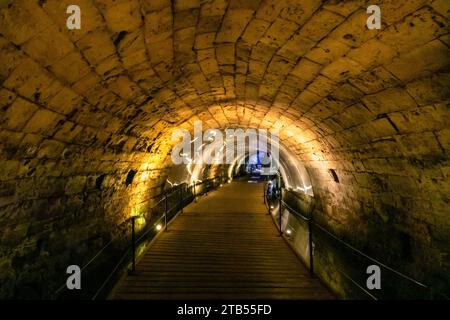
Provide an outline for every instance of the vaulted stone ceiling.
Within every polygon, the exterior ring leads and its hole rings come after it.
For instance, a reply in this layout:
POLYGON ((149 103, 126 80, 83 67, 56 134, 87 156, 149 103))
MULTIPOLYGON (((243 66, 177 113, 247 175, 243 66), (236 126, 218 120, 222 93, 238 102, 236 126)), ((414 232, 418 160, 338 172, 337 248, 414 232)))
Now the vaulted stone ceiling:
MULTIPOLYGON (((89 209, 88 225, 92 230, 106 216, 114 224, 127 217, 138 206, 141 211, 151 205, 153 197, 159 193, 170 165, 171 131, 178 127, 192 128, 193 121, 202 120, 204 127, 223 128, 236 126, 280 129, 282 142, 304 162, 312 178, 321 220, 342 235, 364 244, 376 235, 380 244, 373 247, 375 252, 392 241, 379 231, 389 229, 395 234, 406 234, 412 245, 412 260, 429 271, 449 266, 449 159, 450 145, 449 110, 449 2, 445 0, 378 1, 256 0, 23 0, 2 1, 0 14, 0 133, 1 155, 0 223, 8 226, 1 243, 21 244, 39 239, 47 233, 41 230, 30 233, 30 224, 55 223, 55 218, 64 219, 64 212, 89 209), (80 5, 82 15, 82 29, 69 31, 66 27, 66 7, 72 4, 80 5), (368 31, 366 7, 370 4, 380 5, 382 12, 382 29, 368 31), (129 169, 139 170, 134 188, 122 183, 129 169), (335 169, 341 182, 335 183, 327 170, 335 169), (94 185, 98 176, 105 179, 100 190, 94 185), (34 214, 41 211, 49 212, 43 218, 34 214), (14 217, 20 211, 23 218, 14 217)), ((21 253, 12 245, 2 245, 9 258, 21 253)), ((420 274, 416 264, 412 263, 410 272, 420 274)), ((395 260, 396 250, 386 258, 395 260)))

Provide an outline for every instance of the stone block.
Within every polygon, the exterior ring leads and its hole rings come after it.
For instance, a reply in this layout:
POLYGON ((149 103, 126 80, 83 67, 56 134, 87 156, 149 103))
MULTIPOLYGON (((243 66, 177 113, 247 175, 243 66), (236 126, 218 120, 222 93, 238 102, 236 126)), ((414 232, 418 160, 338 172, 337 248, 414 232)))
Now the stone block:
POLYGON ((220 43, 225 42, 236 42, 239 37, 240 37, 251 18, 252 18, 254 11, 249 9, 229 9, 223 19, 221 28, 217 34, 216 41, 220 43))
POLYGON ((4 114, 0 115, 0 124, 2 124, 4 128, 11 130, 18 131, 22 130, 25 125, 28 121, 39 108, 39 107, 32 103, 19 97, 9 106, 4 114))
POLYGON ((0 29, 3 35, 17 45, 21 45, 25 42, 49 27, 51 22, 42 9, 38 6, 37 2, 17 1, 13 2, 7 10, 2 10, 0 20, 0 29))
POLYGON ((66 195, 71 195, 78 194, 84 191, 84 190, 86 186, 87 177, 83 176, 76 176, 68 179, 64 190, 66 195))
POLYGON ((450 55, 450 49, 438 40, 434 40, 410 52, 404 54, 394 59, 392 63, 385 66, 386 69, 392 73, 398 78, 403 81, 409 81, 419 77, 434 73, 444 67, 448 66, 449 62, 448 56, 450 55))
POLYGON ((62 117, 56 113, 46 109, 41 108, 37 111, 36 111, 29 121, 27 123, 23 130, 24 132, 29 133, 49 134, 55 131, 55 127, 58 122, 62 117))
POLYGON ((124 31, 132 31, 140 27, 142 22, 141 17, 140 2, 137 0, 130 0, 132 1, 121 2, 114 5, 108 5, 104 10, 104 17, 109 28, 111 30, 118 33, 124 31))
POLYGON ((69 40, 54 27, 44 30, 40 33, 32 38, 22 45, 24 52, 45 67, 47 67, 56 61, 61 59, 72 51, 74 50, 74 44, 69 40), (47 36, 51 33, 51 37, 47 36))
POLYGON ((216 53, 218 64, 221 65, 234 64, 235 62, 235 46, 232 44, 224 44, 216 47, 216 53))
POLYGON ((325 76, 335 81, 342 81, 348 78, 353 77, 358 75, 364 71, 364 67, 355 61, 347 57, 343 57, 336 60, 322 69, 320 73, 325 76))
POLYGON ((270 24, 269 22, 261 19, 252 19, 246 28, 241 38, 242 40, 243 41, 251 45, 255 45, 259 40, 265 33, 268 28, 269 28, 270 24))
POLYGON ((398 88, 389 88, 378 93, 371 95, 366 96, 361 99, 364 104, 375 114, 389 113, 395 111, 408 110, 416 107, 416 103, 409 94, 402 89, 398 88))
MULTIPOLYGON (((438 38, 442 35, 446 33, 443 27, 445 24, 445 18, 435 14, 432 9, 426 7, 407 17, 401 22, 388 27, 384 32, 380 34, 379 40, 384 43, 394 48, 401 53, 410 51, 429 42, 434 39, 438 38)), ((383 19, 387 19, 385 14, 383 19)))
POLYGON ((317 42, 321 40, 333 29, 343 21, 344 21, 344 17, 340 15, 327 10, 318 10, 312 17, 305 25, 303 25, 299 33, 300 36, 306 37, 313 41, 317 42))

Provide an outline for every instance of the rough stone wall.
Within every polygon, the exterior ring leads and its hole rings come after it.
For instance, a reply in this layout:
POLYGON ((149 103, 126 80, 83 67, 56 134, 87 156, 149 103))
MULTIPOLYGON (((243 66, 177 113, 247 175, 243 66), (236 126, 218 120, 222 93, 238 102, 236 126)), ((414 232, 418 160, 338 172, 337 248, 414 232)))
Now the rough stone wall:
POLYGON ((311 176, 316 197, 317 219, 332 231, 389 263, 418 278, 449 278, 449 155, 450 149, 449 106, 449 4, 447 0, 421 1, 220 0, 40 0, 0 1, 0 223, 2 230, 0 260, 0 278, 29 277, 35 283, 33 270, 52 267, 46 256, 62 255, 85 251, 91 237, 96 248, 110 236, 100 237, 103 226, 107 233, 136 210, 145 210, 160 190, 169 166, 170 134, 174 127, 192 128, 193 121, 202 120, 205 127, 243 126, 280 129, 282 142, 303 160, 311 176), (82 11, 82 30, 67 31, 65 10, 69 4, 78 4, 82 11), (365 27, 368 3, 382 7, 382 30, 369 30, 365 27), (137 171, 133 184, 126 186, 126 178, 131 169, 137 171), (335 169, 340 183, 333 182, 328 169, 335 169))

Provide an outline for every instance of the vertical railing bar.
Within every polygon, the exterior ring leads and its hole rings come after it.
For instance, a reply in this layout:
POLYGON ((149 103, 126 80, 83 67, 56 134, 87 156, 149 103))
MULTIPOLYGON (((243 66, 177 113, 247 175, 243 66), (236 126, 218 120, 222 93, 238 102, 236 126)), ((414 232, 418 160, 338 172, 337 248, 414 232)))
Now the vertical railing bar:
MULTIPOLYGON (((282 190, 281 185, 280 183, 279 196, 279 226, 280 236, 284 235, 283 234, 282 229, 282 214, 283 210, 282 205, 282 190)), ((281 182, 281 179, 280 180, 281 182)))
POLYGON ((309 238, 309 269, 311 277, 314 277, 314 263, 313 258, 314 260, 313 253, 313 247, 312 224, 313 214, 311 211, 311 215, 309 221, 308 219, 309 238))
POLYGON ((136 241, 135 226, 135 222, 136 218, 137 217, 133 216, 131 222, 132 220, 132 267, 131 272, 132 274, 135 273, 136 269, 136 241))
POLYGON ((165 211, 164 215, 165 227, 165 231, 166 233, 168 228, 167 223, 167 217, 168 203, 167 192, 165 195, 165 211))
POLYGON ((281 178, 281 174, 282 173, 278 172, 278 176, 279 200, 279 226, 280 236, 284 235, 283 234, 282 229, 282 191, 281 178))
POLYGON ((196 183, 194 180, 193 186, 193 190, 194 202, 197 202, 196 193, 196 183))
POLYGON ((183 203, 184 205, 183 192, 183 185, 180 185, 180 210, 182 214, 183 212, 183 207, 184 209, 183 203))

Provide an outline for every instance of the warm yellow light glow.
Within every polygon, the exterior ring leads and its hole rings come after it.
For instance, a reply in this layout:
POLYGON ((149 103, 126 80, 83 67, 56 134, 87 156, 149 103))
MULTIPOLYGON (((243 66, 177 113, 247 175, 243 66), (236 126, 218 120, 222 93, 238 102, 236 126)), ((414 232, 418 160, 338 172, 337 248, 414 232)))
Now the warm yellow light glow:
POLYGON ((311 156, 312 160, 316 161, 320 161, 321 160, 320 156, 315 153, 314 152, 311 156))
POLYGON ((162 229, 162 225, 160 224, 159 223, 156 227, 156 230, 159 231, 162 229))
POLYGON ((302 191, 306 193, 306 192, 312 188, 312 186, 305 186, 304 188, 297 186, 297 188, 295 189, 302 191))
POLYGON ((144 228, 146 224, 146 221, 144 217, 142 216, 137 216, 135 222, 136 220, 136 227, 139 231, 140 230, 144 228))

